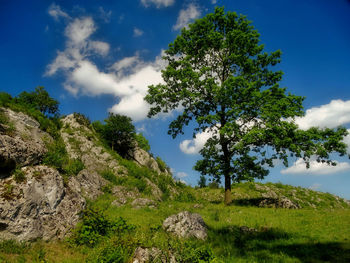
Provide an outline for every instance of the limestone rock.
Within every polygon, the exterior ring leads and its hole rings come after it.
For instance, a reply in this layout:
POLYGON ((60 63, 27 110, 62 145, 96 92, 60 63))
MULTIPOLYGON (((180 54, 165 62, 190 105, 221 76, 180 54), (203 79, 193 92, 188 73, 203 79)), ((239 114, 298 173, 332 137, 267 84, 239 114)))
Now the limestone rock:
POLYGON ((49 240, 53 238, 61 238, 65 236, 71 228, 75 226, 79 219, 78 213, 85 207, 85 200, 73 189, 69 187, 65 188, 63 182, 61 175, 55 169, 44 166, 24 167, 22 170, 25 174, 26 180, 20 183, 16 183, 11 177, 0 181, 0 187, 1 194, 0 199, 0 239, 14 239, 19 241, 26 240, 24 241, 40 238, 44 240, 49 240))
POLYGON ((4 178, 10 175, 11 171, 17 166, 21 166, 34 165, 39 163, 47 150, 43 141, 44 137, 48 140, 52 139, 48 134, 40 130, 38 122, 32 118, 22 113, 13 111, 9 109, 2 109, 1 109, 15 128, 12 135, 10 136, 6 134, 0 133, 0 178, 4 178))
POLYGON ((155 247, 149 248, 145 248, 139 247, 135 249, 134 256, 133 255, 132 263, 144 263, 148 262, 171 263, 176 263, 175 257, 171 254, 169 258, 159 249, 155 247))
POLYGON ((128 190, 126 187, 122 186, 116 186, 112 189, 112 193, 116 198, 112 203, 112 205, 119 206, 125 205, 129 199, 136 199, 140 195, 136 187, 134 190, 128 190))
POLYGON ((281 197, 283 198, 265 198, 260 201, 258 206, 261 207, 269 207, 280 208, 295 209, 299 209, 300 207, 300 205, 291 201, 291 200, 285 197, 281 197))
POLYGON ((185 238, 193 237, 204 240, 207 238, 207 229, 206 225, 204 221, 200 215, 196 213, 191 213, 186 211, 167 217, 163 223, 163 229, 168 232, 175 234, 177 236, 185 238))
POLYGON ((134 160, 141 165, 146 166, 155 171, 159 174, 161 173, 161 171, 156 161, 155 160, 149 153, 142 149, 138 147, 137 146, 134 150, 133 155, 134 160))
POLYGON ((137 198, 131 203, 132 207, 138 209, 146 207, 154 209, 158 207, 158 204, 153 200, 145 198, 137 198))

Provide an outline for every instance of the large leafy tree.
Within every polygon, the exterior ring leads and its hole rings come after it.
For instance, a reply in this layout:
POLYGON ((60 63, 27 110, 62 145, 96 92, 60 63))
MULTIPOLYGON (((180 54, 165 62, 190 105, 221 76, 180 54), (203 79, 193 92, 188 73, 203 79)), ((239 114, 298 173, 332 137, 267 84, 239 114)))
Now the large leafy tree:
POLYGON ((286 93, 286 89, 279 86, 283 72, 273 70, 273 66, 280 62, 281 53, 279 50, 271 53, 264 52, 264 46, 259 43, 259 34, 245 17, 232 12, 225 13, 224 8, 216 8, 214 13, 209 14, 183 29, 180 34, 165 52, 164 59, 169 63, 162 74, 165 84, 151 85, 145 100, 152 105, 148 116, 153 116, 161 112, 168 112, 175 109, 184 109, 170 124, 168 133, 175 138, 179 134, 183 134, 183 128, 192 121, 198 123, 194 132, 208 132, 211 136, 200 152, 203 158, 196 163, 195 169, 203 174, 212 175, 214 180, 219 180, 223 176, 225 180, 225 204, 231 203, 231 183, 257 178, 262 179, 268 174, 268 168, 274 166, 274 159, 281 159, 287 167, 289 155, 303 158, 308 168, 311 156, 317 156, 317 161, 336 165, 331 160, 329 154, 335 152, 343 156, 346 152, 346 145, 341 141, 347 133, 345 128, 327 129, 312 128, 308 130, 300 130, 293 120, 297 116, 303 116, 302 97, 286 93))

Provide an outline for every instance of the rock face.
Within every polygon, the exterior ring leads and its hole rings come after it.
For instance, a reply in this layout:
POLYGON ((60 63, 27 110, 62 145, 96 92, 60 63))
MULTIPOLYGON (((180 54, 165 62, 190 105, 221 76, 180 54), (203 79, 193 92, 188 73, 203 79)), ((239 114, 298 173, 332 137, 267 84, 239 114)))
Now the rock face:
POLYGON ((165 219, 163 223, 163 229, 168 232, 172 233, 176 236, 186 238, 193 237, 204 240, 207 238, 207 229, 206 225, 204 221, 200 215, 196 213, 192 213, 185 211, 178 214, 173 215, 165 219))
POLYGON ((176 263, 175 257, 171 254, 169 258, 159 249, 155 247, 150 248, 146 248, 138 247, 135 251, 133 256, 132 263, 146 263, 151 262, 168 263, 168 262, 172 263, 176 263))
POLYGON ((283 197, 285 198, 266 198, 260 201, 259 203, 259 207, 271 207, 278 208, 295 209, 299 209, 300 207, 298 204, 293 202, 287 198, 283 197))
POLYGON ((11 177, 0 181, 0 187, 1 191, 0 202, 0 239, 32 240, 39 238, 46 240, 54 238, 62 238, 76 224, 79 219, 78 213, 85 207, 85 200, 77 193, 69 187, 65 188, 62 177, 55 169, 44 166, 22 167, 26 180, 20 183, 16 183, 11 177))
POLYGON ((48 141, 51 138, 48 134, 40 130, 40 126, 38 122, 32 118, 22 113, 13 111, 9 109, 1 109, 15 128, 10 136, 4 133, 0 133, 0 178, 4 178, 10 175, 11 171, 14 170, 17 165, 25 166, 38 164, 47 151, 43 139, 45 136, 48 141))
MULTIPOLYGON (((150 156, 151 155, 144 150, 138 147, 137 146, 133 153, 133 157, 135 161, 141 165, 146 166, 155 171, 159 174, 162 172, 159 167, 158 164, 154 158, 150 156)), ((163 171, 166 173, 167 173, 167 171, 163 171)))

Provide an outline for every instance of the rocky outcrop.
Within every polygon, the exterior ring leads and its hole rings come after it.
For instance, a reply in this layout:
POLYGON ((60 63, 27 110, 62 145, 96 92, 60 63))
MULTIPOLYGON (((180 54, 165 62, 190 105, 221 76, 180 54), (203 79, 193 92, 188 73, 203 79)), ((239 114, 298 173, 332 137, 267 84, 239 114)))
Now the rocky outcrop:
POLYGON ((12 170, 14 170, 16 166, 25 166, 38 164, 47 151, 44 142, 44 138, 49 141, 51 138, 48 134, 40 130, 40 124, 32 118, 22 113, 13 111, 9 109, 2 109, 1 107, 2 112, 8 117, 9 121, 13 126, 13 130, 11 136, 10 136, 5 133, 0 133, 0 178, 4 178, 10 175, 12 170))
POLYGON ((299 204, 293 202, 287 198, 283 197, 285 198, 268 198, 262 199, 259 203, 259 207, 269 207, 280 208, 293 209, 297 209, 301 208, 299 204))
MULTIPOLYGON (((162 172, 159 167, 157 162, 156 161, 149 153, 142 149, 138 147, 136 147, 133 152, 133 154, 132 154, 135 161, 139 164, 147 167, 155 171, 159 174, 162 172)), ((162 171, 167 174, 167 171, 162 171)))
POLYGON ((207 229, 206 225, 204 221, 200 215, 196 213, 191 213, 186 211, 167 217, 163 223, 163 229, 168 232, 180 237, 186 238, 193 237, 204 240, 207 238, 207 229))
POLYGON ((153 209, 157 208, 158 206, 158 204, 153 200, 145 198, 136 198, 131 204, 133 208, 138 209, 147 207, 153 209))
POLYGON ((137 188, 135 188, 132 190, 130 190, 123 186, 116 186, 112 189, 112 193, 116 199, 112 202, 112 205, 119 206, 125 205, 129 200, 134 200, 140 196, 139 192, 138 192, 137 188))
POLYGON ((79 212, 85 207, 85 200, 76 192, 74 188, 64 186, 63 178, 55 169, 44 166, 36 166, 22 168, 26 179, 20 183, 16 183, 11 177, 0 181, 1 194, 0 199, 0 239, 33 240, 39 238, 46 240, 64 237, 71 228, 75 226, 79 219, 79 212))
POLYGON ((150 262, 169 263, 176 263, 175 257, 173 255, 167 256, 159 249, 155 247, 149 248, 145 248, 139 247, 135 249, 134 256, 133 255, 132 263, 146 263, 150 262))

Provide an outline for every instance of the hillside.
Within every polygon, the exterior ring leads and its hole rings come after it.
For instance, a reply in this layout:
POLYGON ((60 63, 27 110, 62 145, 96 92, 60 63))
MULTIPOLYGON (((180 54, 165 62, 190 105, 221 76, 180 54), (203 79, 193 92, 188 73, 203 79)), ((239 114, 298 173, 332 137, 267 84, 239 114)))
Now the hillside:
POLYGON ((55 122, 36 112, 21 112, 13 108, 3 107, 0 111, 0 239, 0 261, 9 262, 145 262, 147 257, 149 262, 346 262, 350 260, 350 210, 349 202, 333 195, 281 184, 241 183, 233 187, 232 196, 234 201, 231 206, 223 206, 224 189, 192 188, 174 180, 162 161, 139 147, 134 148, 127 159, 123 158, 109 147, 92 125, 80 114, 71 114, 55 122), (193 238, 178 238, 165 230, 163 221, 170 216, 185 211, 202 216, 207 231, 204 240, 193 238), (138 255, 143 254, 144 261, 138 255))

